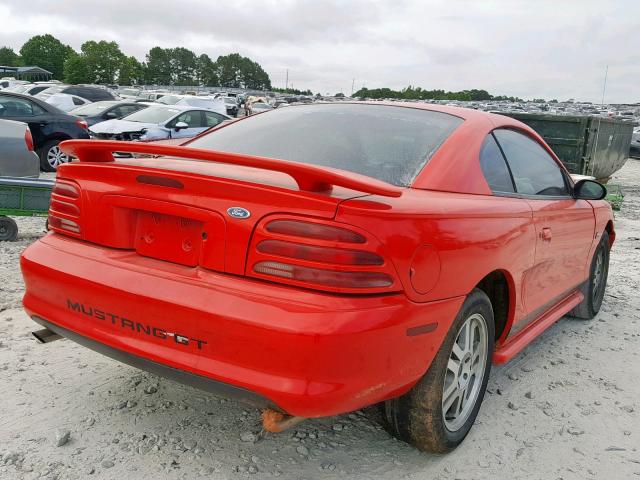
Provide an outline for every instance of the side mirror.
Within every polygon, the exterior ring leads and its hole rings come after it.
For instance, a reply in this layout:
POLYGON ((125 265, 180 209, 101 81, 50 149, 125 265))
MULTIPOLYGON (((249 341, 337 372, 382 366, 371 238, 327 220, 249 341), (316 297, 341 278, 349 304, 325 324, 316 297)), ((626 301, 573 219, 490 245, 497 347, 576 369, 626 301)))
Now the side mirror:
POLYGON ((589 200, 600 200, 606 197, 607 193, 606 188, 601 184, 593 180, 580 180, 575 184, 574 189, 574 198, 578 199, 589 200))
POLYGON ((188 124, 184 122, 177 122, 174 127, 176 131, 180 131, 179 130, 188 128, 188 124))
POLYGON ((110 112, 105 113, 104 118, 110 119, 114 119, 118 118, 118 117, 117 113, 113 111, 108 111, 110 112))

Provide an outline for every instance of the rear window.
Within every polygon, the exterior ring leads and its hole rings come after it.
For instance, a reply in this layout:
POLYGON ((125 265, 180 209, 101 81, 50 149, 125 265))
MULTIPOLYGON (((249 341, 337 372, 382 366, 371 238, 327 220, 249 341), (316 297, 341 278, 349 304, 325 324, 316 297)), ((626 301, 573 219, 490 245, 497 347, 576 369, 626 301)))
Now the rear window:
POLYGON ((279 109, 234 123, 191 142, 189 147, 200 148, 295 161, 302 163, 341 169, 369 176, 399 186, 409 186, 424 166, 448 136, 463 122, 461 118, 435 111, 382 105, 352 104, 324 104, 318 105, 295 106, 287 109, 279 109))

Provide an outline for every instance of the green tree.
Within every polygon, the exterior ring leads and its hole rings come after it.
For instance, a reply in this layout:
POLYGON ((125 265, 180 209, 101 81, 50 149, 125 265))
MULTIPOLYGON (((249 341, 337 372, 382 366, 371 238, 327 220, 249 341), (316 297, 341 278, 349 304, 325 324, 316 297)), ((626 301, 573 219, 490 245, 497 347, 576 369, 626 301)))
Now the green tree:
POLYGON ((216 71, 220 85, 228 87, 239 88, 264 89, 271 89, 271 82, 268 75, 257 62, 235 53, 224 56, 219 56, 215 63, 216 71))
POLYGON ((91 79, 89 83, 106 84, 115 83, 123 62, 126 58, 116 42, 98 41, 86 41, 81 48, 81 55, 85 60, 88 72, 91 79))
POLYGON ((425 90, 419 87, 409 86, 399 91, 395 91, 385 87, 384 88, 372 89, 363 88, 354 93, 354 97, 360 97, 376 99, 386 98, 428 100, 450 100, 473 101, 496 100, 502 100, 521 101, 521 99, 513 97, 493 96, 485 90, 477 89, 466 90, 455 92, 446 91, 439 89, 429 90, 425 90))
POLYGON ((164 49, 160 47, 154 47, 147 52, 144 73, 145 82, 150 85, 171 85, 171 60, 170 49, 164 49))
POLYGON ((198 57, 197 62, 197 80, 200 85, 209 86, 216 86, 220 83, 216 73, 215 64, 207 54, 203 54, 198 57))
POLYGON ((74 52, 74 53, 67 58, 64 63, 64 81, 71 84, 87 83, 91 83, 91 79, 88 71, 86 59, 81 55, 74 52))
POLYGON ((21 47, 20 52, 21 57, 24 64, 30 66, 38 66, 52 72, 53 78, 61 80, 63 76, 64 61, 74 52, 72 48, 62 43, 50 34, 33 36, 21 47))
POLYGON ((123 56, 120 67, 118 77, 118 85, 135 85, 144 83, 144 67, 135 57, 131 56, 127 57, 123 56))
POLYGON ((169 50, 169 65, 171 74, 172 84, 177 85, 186 85, 190 86, 198 83, 197 78, 197 57, 192 51, 182 47, 179 47, 169 50))
POLYGON ((15 53, 13 49, 5 46, 0 48, 0 65, 17 67, 15 66, 21 66, 21 59, 19 55, 15 53))

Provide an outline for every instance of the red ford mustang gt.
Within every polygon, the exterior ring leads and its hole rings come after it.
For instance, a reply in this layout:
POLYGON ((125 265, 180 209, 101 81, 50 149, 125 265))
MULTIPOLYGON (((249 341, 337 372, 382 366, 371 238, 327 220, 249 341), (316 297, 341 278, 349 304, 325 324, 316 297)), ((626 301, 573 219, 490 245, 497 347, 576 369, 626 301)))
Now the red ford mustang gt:
POLYGON ((381 406, 389 431, 425 451, 446 452, 461 442, 473 424, 483 398, 492 363, 505 363, 564 314, 591 319, 601 307, 606 283, 610 248, 615 238, 611 208, 603 201, 604 187, 590 180, 575 183, 542 138, 524 124, 506 117, 471 110, 419 104, 343 103, 289 107, 231 123, 182 146, 119 142, 67 141, 61 147, 79 160, 59 168, 49 216, 50 233, 25 250, 21 263, 26 285, 25 310, 46 329, 36 333, 44 341, 62 336, 130 364, 214 392, 237 397, 269 409, 269 428, 276 431, 303 418, 335 415, 377 403, 381 406), (113 159, 114 150, 147 154, 145 158, 113 159))

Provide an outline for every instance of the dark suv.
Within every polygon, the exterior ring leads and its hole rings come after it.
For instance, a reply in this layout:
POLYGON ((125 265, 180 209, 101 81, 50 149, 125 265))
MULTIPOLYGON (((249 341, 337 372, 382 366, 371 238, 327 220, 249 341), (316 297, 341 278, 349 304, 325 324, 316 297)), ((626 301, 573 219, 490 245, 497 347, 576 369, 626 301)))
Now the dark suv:
POLYGON ((68 157, 59 149, 59 143, 64 140, 71 139, 88 139, 87 124, 84 120, 65 113, 53 106, 37 98, 14 93, 0 92, 0 119, 21 121, 28 124, 33 137, 34 147, 40 159, 41 169, 45 171, 55 171, 58 165, 69 161, 68 157))

